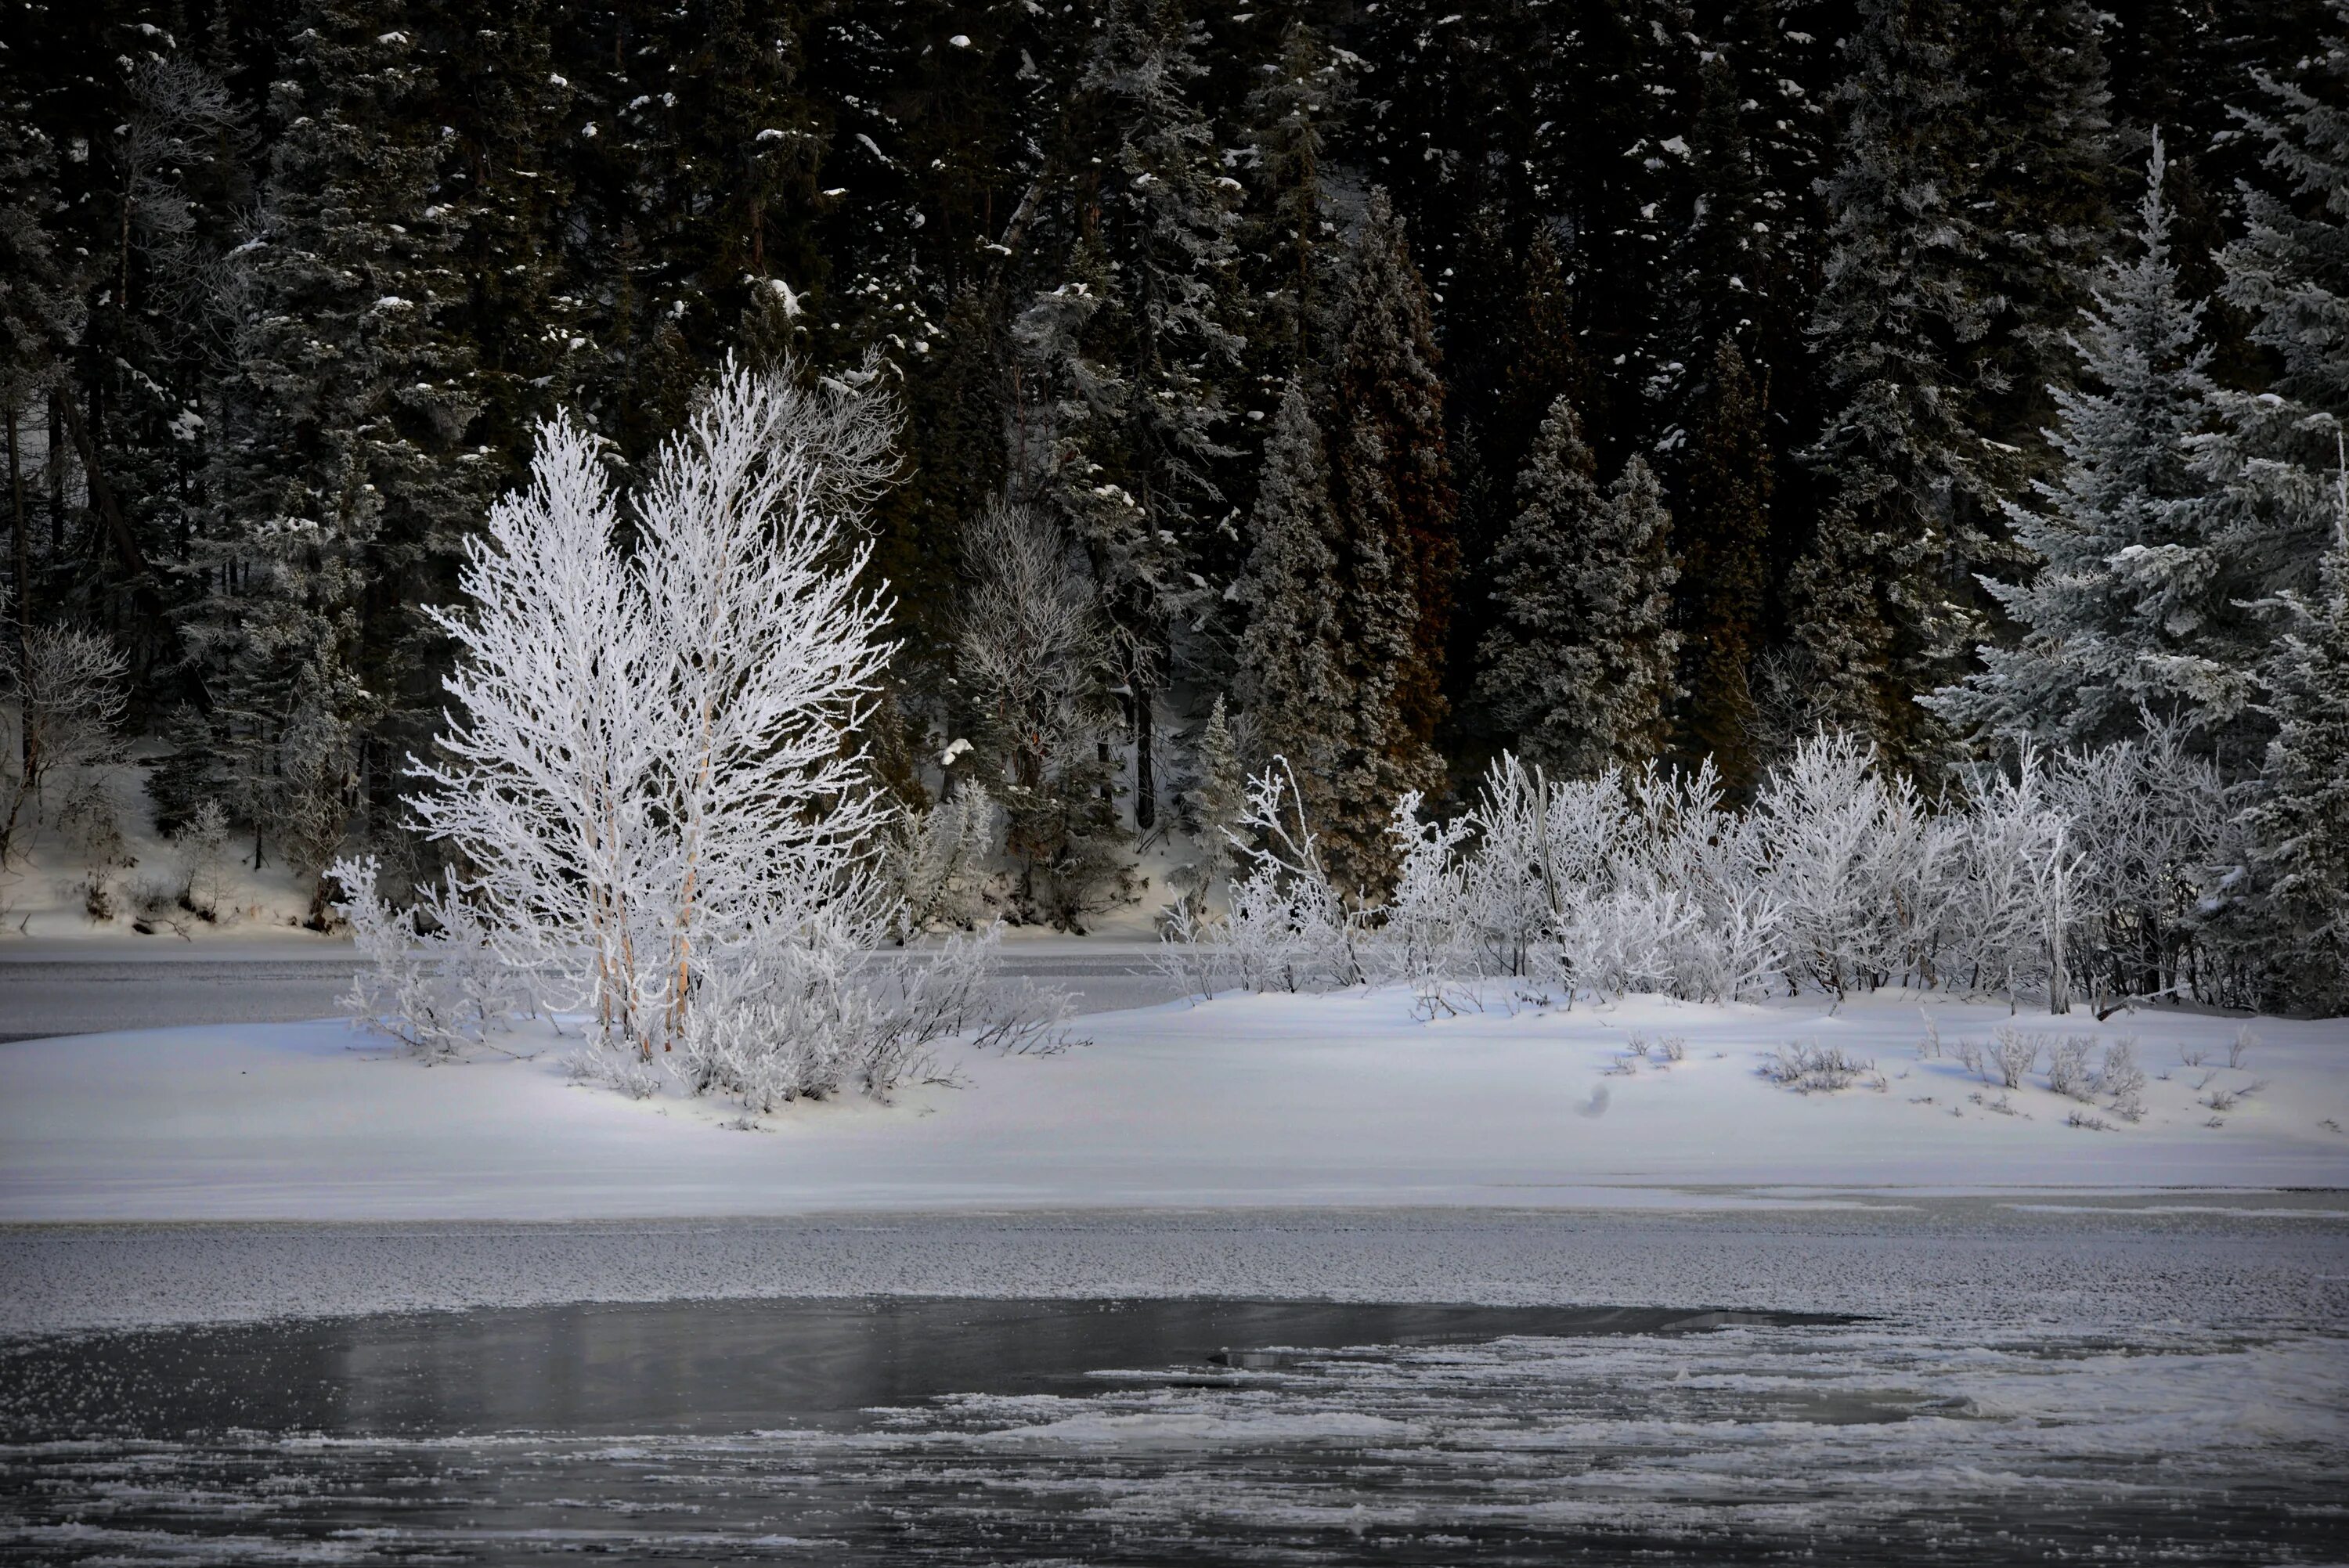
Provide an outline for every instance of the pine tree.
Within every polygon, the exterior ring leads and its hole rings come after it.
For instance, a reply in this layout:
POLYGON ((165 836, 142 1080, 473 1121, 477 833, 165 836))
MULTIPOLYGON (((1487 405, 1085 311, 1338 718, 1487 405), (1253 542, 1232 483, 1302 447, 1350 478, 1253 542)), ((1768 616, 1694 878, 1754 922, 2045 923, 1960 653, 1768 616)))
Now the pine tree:
POLYGON ((1968 204, 1967 150, 1974 103, 1954 53, 1948 0, 1866 0, 1860 26, 1846 46, 1849 72, 1837 95, 1846 118, 1835 171, 1824 187, 1831 215, 1830 249, 1811 329, 1830 407, 1826 429, 1805 455, 1826 491, 1813 542, 1788 581, 1793 644, 1778 699, 1806 721, 1849 729, 1877 741, 1895 763, 1913 763, 1939 744, 1930 716, 1909 698, 1946 682, 1982 638, 1980 618, 1959 586, 1990 549, 1975 521, 1997 498, 1969 423, 1973 401, 1961 356, 1988 332, 1988 315, 1970 284, 1982 246, 1968 204))
POLYGON ((2336 470, 2334 535, 2322 563, 2322 599, 2313 606, 2287 598, 2297 625, 2283 635, 2272 679, 2277 731, 2268 748, 2261 797, 2248 820, 2255 843, 2254 871, 2282 946, 2274 970, 2282 1005, 2326 1016, 2349 1010, 2349 455, 2336 470))
POLYGON ((1333 498, 1356 559, 1379 562, 1362 580, 1392 578, 1405 596, 1402 631, 1409 653, 1392 676, 1403 728, 1393 760, 1408 774, 1426 771, 1437 727, 1444 717, 1443 675, 1459 562, 1456 512, 1444 423, 1444 387, 1440 377, 1427 290, 1410 255, 1402 223, 1382 192, 1373 191, 1351 248, 1346 323, 1335 370, 1330 459, 1333 498))
POLYGON ((1322 439, 1302 386, 1292 381, 1275 418, 1249 529, 1252 548, 1236 591, 1247 616, 1237 664, 1236 694, 1251 724, 1257 749, 1251 768, 1285 757, 1302 781, 1326 781, 1334 764, 1348 705, 1343 676, 1348 653, 1341 641, 1339 525, 1331 507, 1322 439))
POLYGON ((1079 179, 1066 281, 1037 296, 1017 323, 1016 335, 1042 374, 1051 400, 1015 445, 1038 492, 1054 504, 1092 556, 1123 638, 1134 727, 1136 827, 1153 826, 1157 789, 1153 744, 1154 698, 1180 629, 1213 614, 1233 573, 1226 503, 1216 468, 1232 454, 1217 432, 1227 418, 1224 384, 1237 367, 1240 340, 1228 325, 1237 181, 1222 172, 1211 127, 1195 98, 1202 32, 1172 0, 1120 0, 1109 9, 1081 84, 1084 112, 1096 119, 1100 155, 1079 179))
POLYGON ((1328 187, 1330 127, 1340 122, 1350 91, 1341 55, 1302 18, 1292 18, 1282 33, 1277 59, 1263 67, 1263 79, 1245 100, 1251 207, 1245 232, 1247 277, 1255 298, 1251 350, 1274 385, 1302 372, 1321 356, 1334 303, 1328 294, 1329 253, 1336 238, 1328 187))
POLYGON ((1213 892, 1228 886, 1237 854, 1232 836, 1239 828, 1247 808, 1247 776, 1232 730, 1223 694, 1216 694, 1195 748, 1193 783, 1184 797, 1185 824, 1196 840, 1196 858, 1174 872, 1169 881, 1197 907, 1213 892))
MULTIPOLYGON (((2332 523, 2333 434, 2349 416, 2349 0, 2332 0, 2333 28, 2299 79, 2253 73, 2268 108, 2238 115, 2261 143, 2271 184, 2243 191, 2243 232, 2221 252, 2225 299, 2250 322, 2250 340, 2271 358, 2276 373, 2261 391, 2223 389, 2211 396, 2218 428, 2197 441, 2195 469, 2209 491, 2195 509, 2192 528, 2231 577, 2206 590, 2210 605, 2268 596, 2285 590, 2310 596, 2332 523)), ((2238 681, 2263 658, 2258 627, 2238 621, 2210 626, 2199 649, 2238 681)), ((2225 694, 2245 705, 2231 714, 2211 702, 2213 721, 2234 717, 2236 734, 2220 749, 2222 763, 2247 770, 2263 749, 2265 725, 2239 684, 2225 694)))
POLYGON ((301 869, 317 871, 326 822, 368 806, 388 819, 397 758, 420 744, 435 703, 419 610, 460 534, 481 517, 489 476, 463 459, 462 437, 475 412, 471 355, 445 332, 440 318, 462 290, 450 265, 450 237, 434 201, 434 131, 418 116, 426 65, 388 0, 312 0, 297 27, 286 72, 271 90, 279 131, 264 197, 263 232, 246 250, 245 307, 222 413, 229 428, 216 487, 223 514, 195 556, 208 587, 185 628, 212 703, 215 743, 228 758, 236 810, 263 834, 310 849, 301 869))
POLYGON ((2020 448, 2018 465, 2024 472, 2042 472, 2051 456, 2038 437, 2054 415, 2051 392, 2068 384, 2073 364, 2065 342, 2098 261, 2111 251, 2113 167, 2109 95, 2102 41, 2106 18, 2086 0, 1987 0, 1964 10, 1958 52, 1975 81, 1974 149, 1969 160, 1979 257, 1975 290, 1990 314, 1990 335, 1970 357, 1982 394, 1974 428, 1997 446, 2020 448))
POLYGON ((1566 777, 1593 776, 1611 764, 1640 762, 1659 755, 1665 741, 1679 636, 1671 627, 1670 593, 1676 575, 1670 551, 1670 523, 1660 489, 1645 461, 1634 456, 1606 496, 1596 486, 1596 459, 1583 441, 1571 406, 1561 398, 1553 405, 1519 484, 1520 511, 1495 561, 1495 624, 1484 641, 1479 697, 1511 734, 1520 757, 1566 777))
POLYGON ((2040 562, 2031 580, 1992 589, 2024 635, 2014 648, 1982 648, 1983 670, 1933 696, 1930 706, 1952 725, 2057 747, 2102 745, 2138 734, 2144 715, 2208 734, 2232 723, 2250 698, 2247 671, 2224 648, 2245 617, 2232 602, 2247 591, 2222 552, 2196 532, 2198 485, 2187 449, 2211 392, 2209 345, 2199 341, 2202 307, 2180 298, 2165 193, 2166 157, 2157 136, 2131 257, 2106 263, 2072 340, 2087 387, 2056 394, 2060 427, 2051 435, 2064 465, 2054 480, 2034 483, 2040 509, 2010 506, 2017 541, 2040 562))
POLYGON ((1673 531, 1682 555, 1680 573, 1681 682, 1687 696, 1682 723, 1682 759, 1690 766, 1712 757, 1726 789, 1743 792, 1758 781, 1760 764, 1754 747, 1754 709, 1748 672, 1761 647, 1773 487, 1772 458, 1764 436, 1765 404, 1733 338, 1723 337, 1713 355, 1683 473, 1680 513, 1673 531))

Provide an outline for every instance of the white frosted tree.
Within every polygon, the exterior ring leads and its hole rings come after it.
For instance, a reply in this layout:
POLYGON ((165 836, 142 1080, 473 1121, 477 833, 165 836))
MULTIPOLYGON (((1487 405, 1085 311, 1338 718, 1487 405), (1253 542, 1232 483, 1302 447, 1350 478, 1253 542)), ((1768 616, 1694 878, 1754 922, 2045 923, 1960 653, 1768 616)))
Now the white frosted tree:
POLYGON ((792 944, 853 944, 878 931, 889 913, 874 861, 885 808, 852 741, 886 656, 883 605, 855 586, 867 553, 852 531, 856 511, 894 469, 895 409, 882 397, 728 368, 660 457, 636 502, 634 557, 617 547, 618 509, 590 437, 560 419, 543 428, 531 487, 497 506, 485 536, 469 542, 460 583, 470 605, 433 614, 460 652, 440 759, 414 765, 428 787, 413 804, 419 825, 473 868, 472 894, 507 952, 563 974, 594 1005, 604 1043, 640 1057, 698 1040, 692 1014, 706 992, 743 999, 792 944))
MULTIPOLYGON (((647 698, 656 682, 659 656, 641 587, 615 541, 618 508, 591 435, 563 418, 541 428, 530 487, 498 502, 482 534, 468 541, 460 583, 468 606, 435 616, 460 654, 445 686, 455 702, 434 759, 415 766, 426 787, 410 803, 419 828, 460 854, 474 870, 473 892, 496 913, 505 944, 525 962, 543 948, 594 1009, 605 1044, 645 1049, 658 1000, 661 952, 655 896, 672 872, 654 817, 660 738, 647 698)), ((354 892, 357 884, 338 868, 336 879, 354 892)))
POLYGON ((2244 617, 2230 600, 2242 590, 2224 549, 2203 534, 2189 441, 2202 422, 2212 385, 2205 370, 2211 350, 2199 340, 2202 305, 2181 298, 2164 192, 2166 156, 2156 135, 2131 256, 2108 262, 2071 341, 2085 385, 2055 393, 2060 427, 2047 434, 2064 461, 2053 480, 2035 482, 2037 506, 2008 503, 2017 542, 2040 558, 2030 581, 1987 584, 2023 632, 2017 646, 1982 648, 1982 669, 1927 700, 1951 725, 2061 747, 2106 744, 2141 734, 2147 717, 2195 727, 2229 721, 2249 699, 2249 672, 2240 660, 2221 656, 2213 637, 2244 617))
POLYGON ((638 571, 659 662, 653 705, 660 745, 657 781, 660 818, 674 841, 674 885, 662 890, 668 1037, 680 1035, 698 967, 775 929, 797 929, 839 906, 879 898, 872 859, 889 808, 868 784, 866 758, 846 740, 861 727, 892 646, 882 640, 886 609, 859 584, 871 551, 853 524, 896 469, 895 406, 885 397, 834 385, 805 391, 789 378, 729 370, 660 458, 636 505, 638 571))
POLYGON ((1679 639, 1670 624, 1670 593, 1677 573, 1670 552, 1670 521, 1659 487, 1643 459, 1634 457, 1604 497, 1595 483, 1595 463, 1569 405, 1560 397, 1545 418, 1519 487, 1520 511, 1495 558, 1495 624, 1484 639, 1479 699, 1516 737, 1520 756, 1560 776, 1589 777, 1614 764, 1637 764, 1656 757, 1665 743, 1679 639))

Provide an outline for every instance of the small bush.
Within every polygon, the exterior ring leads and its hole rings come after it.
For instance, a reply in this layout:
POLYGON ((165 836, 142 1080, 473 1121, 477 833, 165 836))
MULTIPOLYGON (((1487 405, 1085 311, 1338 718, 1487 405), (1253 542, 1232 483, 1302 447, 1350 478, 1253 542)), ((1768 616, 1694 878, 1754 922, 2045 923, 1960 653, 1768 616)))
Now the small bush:
POLYGON ((2136 1057, 2136 1040, 2126 1036, 2108 1044, 2093 1086, 2096 1094, 2106 1098, 2110 1109, 2124 1119, 2132 1122, 2141 1119, 2146 1076, 2136 1057))
POLYGON ((105 867, 93 867, 81 880, 66 885, 67 895, 79 902, 88 919, 95 923, 105 924, 114 921, 119 912, 115 892, 110 876, 105 867))
POLYGON ((2085 1111, 2075 1110, 2067 1118, 2065 1125, 2088 1130, 2107 1131, 2112 1130, 2111 1125, 2094 1114, 2085 1111))
POLYGON ((223 890, 223 870, 227 860, 228 820, 223 808, 215 800, 203 800, 171 835, 178 886, 177 902, 187 911, 206 921, 216 920, 223 890))
POLYGON ((1832 1092, 1846 1088, 1874 1070, 1874 1061, 1850 1057, 1838 1047, 1823 1047, 1813 1042, 1779 1047, 1758 1069, 1766 1079, 1798 1093, 1832 1092))
POLYGON ((2246 1068, 2249 1051, 2261 1043, 2258 1036, 2247 1026, 2240 1026, 2230 1046, 2228 1068, 2240 1070, 2246 1068))
POLYGON ((2095 1042, 2090 1037, 2075 1035, 2047 1041, 2049 1087, 2054 1092, 2075 1099, 2088 1100, 2094 1094, 2094 1080, 2089 1063, 2095 1042))
POLYGON ((115 797, 101 777, 87 776, 76 780, 67 793, 57 813, 57 825, 61 835, 94 867, 108 868, 130 864, 115 797))
POLYGON ((2002 1026, 1996 1030, 1990 1058, 1999 1071, 2001 1086, 2010 1090, 2023 1087, 2029 1073, 2035 1066, 2045 1042, 2041 1035, 2022 1032, 2010 1026, 2002 1026))

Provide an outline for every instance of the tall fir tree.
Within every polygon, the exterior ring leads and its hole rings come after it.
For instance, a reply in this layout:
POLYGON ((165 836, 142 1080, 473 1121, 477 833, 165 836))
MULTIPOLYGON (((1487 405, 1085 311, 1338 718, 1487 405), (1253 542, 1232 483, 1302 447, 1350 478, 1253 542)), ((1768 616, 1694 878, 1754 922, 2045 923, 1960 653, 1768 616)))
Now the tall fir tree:
POLYGON ((1846 43, 1847 76, 1837 94, 1844 122, 1834 172, 1826 182, 1830 246, 1811 330, 1830 407, 1825 429, 1805 455, 1826 490, 1814 540, 1791 574, 1787 592, 1793 645, 1778 697, 1806 721, 1852 730, 1878 742, 1896 763, 1913 764, 1939 748, 1938 728, 1910 697, 1957 675, 1984 630, 1964 584, 1990 551, 1978 521, 1999 499, 1971 426, 1975 396, 1962 357, 1989 331, 1989 314, 1972 286, 1981 252, 1964 160, 1976 107, 1954 49, 1950 0, 1864 0, 1859 26, 1846 43))
POLYGON ((2239 721, 2253 696, 2248 672, 2227 650, 2248 628, 2239 600, 2256 587, 2243 581, 2225 551, 2199 532, 2199 483, 2189 468, 2189 439, 2201 425, 2211 389, 2200 305, 2181 299, 2165 196, 2166 158, 2156 138, 2131 255, 2106 263, 2072 339, 2085 386, 2055 395, 2059 423, 2051 438, 2064 463, 2054 479, 2034 483, 2039 507, 2010 506, 2017 541, 2037 559, 2033 576, 1992 587, 2023 636, 2014 647, 1984 647, 1982 670, 1934 696, 1930 706, 1953 726, 2054 747, 2099 745, 2137 735, 2145 715, 2210 739, 2239 721))
POLYGON ((466 461, 465 432, 476 411, 471 353, 444 329, 443 316, 464 294, 435 186, 435 132, 419 113, 427 67, 398 6, 380 0, 313 0, 303 8, 271 104, 279 128, 258 236, 245 249, 245 310, 225 399, 219 519, 196 554, 208 590, 187 621, 235 810, 306 872, 319 870, 354 811, 388 822, 405 752, 422 744, 436 695, 419 655, 425 588, 487 500, 486 465, 466 461))
POLYGON ((1959 53, 1975 81, 1970 204, 1979 242, 1975 289, 1988 315, 1988 335, 1971 357, 1980 390, 1975 428, 1995 454, 2016 449, 2024 473, 2042 471, 2052 457, 2038 437, 2054 417, 2053 392, 2069 383, 2074 363, 2065 338, 2085 300, 2085 284, 2112 245, 2113 140, 2103 35, 2109 19, 2085 0, 1986 0, 1961 12, 1959 53))
POLYGON ((1741 793, 1757 783, 1760 770, 1750 672, 1762 645, 1775 469, 1764 432, 1765 402, 1733 338, 1723 337, 1713 353, 1682 474, 1681 504, 1673 530, 1681 553, 1677 624, 1681 632, 1681 682, 1684 694, 1679 749, 1684 764, 1712 758, 1726 788, 1741 793))
MULTIPOLYGON (((2195 466, 2209 492, 2195 509, 2194 527, 2247 599, 2290 591, 2310 597, 2333 519, 2333 436, 2349 419, 2349 0, 2332 0, 2331 30, 2292 74, 2255 73, 2261 107, 2238 115, 2261 146, 2265 180, 2242 191, 2243 232, 2220 253, 2225 300, 2249 323, 2250 342, 2268 358, 2274 373, 2261 390, 2223 388, 2211 396, 2217 427, 2198 439, 2195 466)), ((2205 652, 2235 673, 2256 672, 2262 657, 2260 629, 2239 621, 2206 634, 2205 652)), ((2247 704, 2222 761, 2243 772, 2256 766, 2265 746, 2265 717, 2247 704)))
POLYGON ((1082 108, 1102 154, 1074 176, 1067 280, 1040 295, 1019 319, 1018 335, 1050 388, 1049 411, 1017 445, 1040 494, 1055 505, 1091 553, 1123 634, 1133 718, 1136 827, 1153 826, 1159 780, 1154 760, 1154 697, 1170 663, 1189 654, 1181 634, 1215 612, 1237 566, 1237 531, 1216 469, 1230 454, 1220 431, 1228 418, 1226 386, 1237 367, 1241 340, 1229 325, 1238 182, 1223 172, 1212 129, 1195 98, 1201 32, 1174 0, 1119 0, 1109 8, 1081 83, 1082 108))
MULTIPOLYGON (((1292 380, 1275 418, 1249 528, 1251 548, 1237 593, 1247 617, 1237 660, 1236 695, 1250 723, 1257 754, 1248 759, 1252 769, 1282 757, 1296 769, 1301 786, 1318 794, 1325 789, 1344 732, 1340 725, 1349 707, 1344 682, 1347 651, 1341 640, 1339 525, 1331 505, 1322 438, 1302 385, 1292 380)), ((1323 796, 1308 803, 1327 810, 1323 796)))
POLYGON ((1589 777, 1614 764, 1635 764, 1658 757, 1666 743, 1679 634, 1672 629, 1670 594, 1676 574, 1661 489, 1643 459, 1634 457, 1605 496, 1596 483, 1597 466, 1568 403, 1560 398, 1545 420, 1519 486, 1520 511, 1495 560, 1494 623, 1483 644, 1482 700, 1511 734, 1521 758, 1564 777, 1589 777))
POLYGON ((2335 528, 2321 568, 2320 597, 2313 604, 2285 597, 2294 623, 2282 637, 2272 679, 2277 732, 2269 744, 2259 800, 2249 814, 2258 888, 2276 944, 2272 966, 2276 1001, 2285 1007, 2327 1015, 2349 1011, 2349 457, 2336 434, 2335 528))
POLYGON ((1443 678, 1459 563, 1456 500, 1452 486, 1444 416, 1444 397, 1427 290, 1411 257, 1401 221, 1381 191, 1373 191, 1352 245, 1343 335, 1334 367, 1330 455, 1332 490, 1350 544, 1361 561, 1379 560, 1375 576, 1392 573, 1406 598, 1402 629, 1410 655, 1393 675, 1403 734, 1396 742, 1396 763, 1407 773, 1418 775, 1433 768, 1433 740, 1444 714, 1443 678))

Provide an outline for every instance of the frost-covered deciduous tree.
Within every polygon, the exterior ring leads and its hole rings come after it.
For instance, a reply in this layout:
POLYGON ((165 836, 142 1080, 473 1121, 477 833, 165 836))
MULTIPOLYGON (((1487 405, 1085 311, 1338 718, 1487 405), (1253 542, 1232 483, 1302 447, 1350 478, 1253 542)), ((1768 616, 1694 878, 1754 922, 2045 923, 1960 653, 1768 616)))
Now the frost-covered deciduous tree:
POLYGON ((963 551, 969 577, 956 632, 968 701, 1007 817, 1007 847, 1018 870, 1019 897, 1028 915, 1071 928, 1123 895, 1126 839, 1114 807, 1118 770, 1110 749, 1118 724, 1119 636, 1085 560, 1051 517, 1038 508, 1003 501, 966 521, 963 551))
POLYGON ((437 759, 415 764, 427 787, 414 806, 419 825, 476 869, 472 892, 516 954, 574 979, 592 1002, 604 1042, 644 1059, 682 1043, 701 1000, 820 929, 853 944, 875 932, 888 912, 874 863, 875 833, 886 811, 850 743, 886 655, 881 604, 855 585, 865 549, 847 532, 854 515, 893 468, 894 409, 874 395, 729 369, 662 454, 637 500, 636 557, 620 553, 617 505, 591 438, 560 419, 544 428, 532 486, 494 508, 486 535, 469 542, 462 583, 470 606, 435 615, 461 655, 448 688, 457 703, 437 759))
POLYGON ((657 820, 660 737, 649 702, 662 665, 657 636, 637 581, 616 538, 618 507, 593 436, 561 418, 542 428, 530 485, 492 508, 485 532, 469 542, 460 584, 469 604, 440 618, 461 655, 447 687, 455 703, 434 758, 417 767, 426 787, 411 803, 420 830, 460 852, 474 869, 473 894, 497 912, 504 935, 526 963, 551 948, 594 1007, 601 1037, 616 1048, 649 1052, 663 999, 664 968, 657 894, 675 869, 657 820))
MULTIPOLYGON (((0 734, 0 863, 5 863, 42 813, 47 795, 58 785, 70 785, 87 770, 116 759, 120 754, 119 728, 128 705, 128 660, 109 640, 94 633, 70 627, 35 627, 0 645, 0 697, 11 733, 0 734)), ((6 614, 7 594, 0 591, 0 616, 6 614)))
POLYGON ((2189 441, 2206 418, 2210 347, 2200 340, 2201 304, 2183 299, 2170 244, 2164 147, 2156 133, 2131 257, 2107 263, 2071 341, 2087 385, 2054 394, 2060 427, 2049 434, 2064 463, 2054 480, 2036 481, 2037 508, 2009 503, 2016 541, 2039 559, 2030 580, 1990 588, 2023 633, 2017 645, 1982 648, 1982 670, 1928 700, 1952 725, 2057 747, 2101 746, 2137 735, 2148 716, 2203 730, 2235 722, 2252 692, 2251 669, 2215 653, 2246 614, 2232 602, 2251 591, 2218 542, 2203 534, 2189 441))

